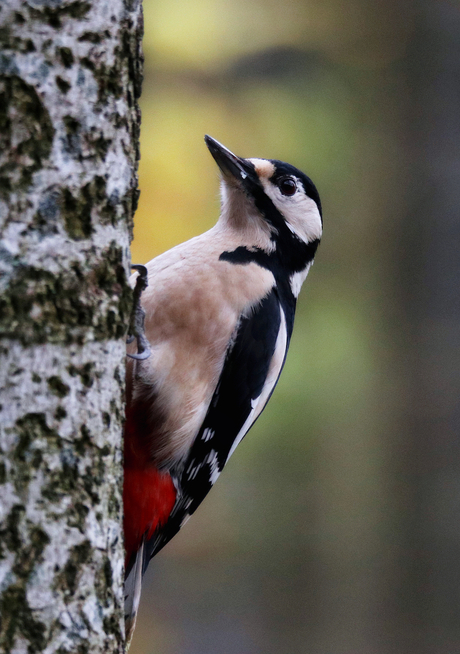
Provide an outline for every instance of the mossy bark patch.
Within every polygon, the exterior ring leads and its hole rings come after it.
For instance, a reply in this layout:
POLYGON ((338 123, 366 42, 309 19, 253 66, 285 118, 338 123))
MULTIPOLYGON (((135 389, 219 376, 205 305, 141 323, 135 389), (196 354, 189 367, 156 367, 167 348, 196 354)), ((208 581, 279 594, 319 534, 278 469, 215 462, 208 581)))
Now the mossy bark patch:
POLYGON ((39 169, 50 154, 55 131, 48 111, 38 95, 35 88, 16 75, 4 75, 0 79, 0 197, 15 189, 25 190, 31 184, 33 173, 39 169))
POLYGON ((34 267, 18 266, 9 287, 0 299, 0 336, 17 339, 25 344, 51 342, 82 343, 89 339, 121 338, 126 333, 131 301, 131 291, 127 285, 122 249, 114 243, 96 257, 92 251, 83 265, 79 262, 72 262, 69 269, 58 274, 34 267))
POLYGON ((46 625, 35 617, 33 612, 28 603, 27 598, 25 585, 21 583, 17 583, 8 587, 0 597, 0 609, 1 619, 0 646, 6 654, 13 651, 15 642, 17 638, 25 639, 29 644, 27 650, 28 654, 35 654, 42 651, 46 644, 46 625))
POLYGON ((31 10, 31 15, 34 19, 45 22, 51 27, 57 29, 62 28, 64 22, 66 18, 80 19, 84 19, 90 11, 93 3, 80 0, 76 0, 72 2, 49 2, 37 3, 31 10))

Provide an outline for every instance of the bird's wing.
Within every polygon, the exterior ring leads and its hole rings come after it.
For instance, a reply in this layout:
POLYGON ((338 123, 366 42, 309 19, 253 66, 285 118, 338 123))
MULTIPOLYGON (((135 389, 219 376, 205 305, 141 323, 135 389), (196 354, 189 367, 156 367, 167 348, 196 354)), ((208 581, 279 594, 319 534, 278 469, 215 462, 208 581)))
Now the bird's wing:
POLYGON ((276 384, 283 366, 291 334, 275 288, 246 316, 242 316, 229 345, 220 377, 205 418, 179 476, 177 501, 167 524, 146 544, 147 550, 146 562, 170 540, 200 504, 215 482, 229 457, 255 421, 265 406, 276 384))

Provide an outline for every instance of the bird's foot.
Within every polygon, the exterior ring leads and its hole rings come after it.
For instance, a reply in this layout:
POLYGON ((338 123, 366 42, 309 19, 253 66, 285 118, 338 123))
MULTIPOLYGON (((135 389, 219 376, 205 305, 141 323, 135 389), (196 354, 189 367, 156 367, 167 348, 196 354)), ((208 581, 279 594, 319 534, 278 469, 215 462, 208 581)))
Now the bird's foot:
POLYGON ((150 345, 145 335, 144 328, 145 312, 141 304, 141 298, 142 292, 148 287, 148 272, 146 266, 139 264, 135 264, 130 267, 134 269, 139 273, 137 278, 135 287, 133 293, 133 307, 131 315, 127 343, 128 345, 137 339, 137 353, 133 354, 126 354, 129 357, 136 360, 143 360, 149 357, 151 353, 150 345))

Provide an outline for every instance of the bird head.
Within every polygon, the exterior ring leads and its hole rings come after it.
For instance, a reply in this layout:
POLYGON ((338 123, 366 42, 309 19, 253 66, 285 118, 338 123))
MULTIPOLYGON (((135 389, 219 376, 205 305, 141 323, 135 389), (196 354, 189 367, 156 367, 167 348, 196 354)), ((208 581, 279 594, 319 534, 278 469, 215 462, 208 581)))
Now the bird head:
POLYGON ((268 235, 271 245, 269 249, 274 249, 279 246, 286 245, 294 239, 306 244, 318 243, 322 234, 322 215, 321 204, 318 192, 310 178, 292 165, 277 160, 254 158, 242 158, 237 156, 216 140, 206 134, 205 141, 221 172, 222 180, 221 188, 222 200, 222 210, 221 219, 235 227, 247 229, 250 224, 255 224, 268 235))

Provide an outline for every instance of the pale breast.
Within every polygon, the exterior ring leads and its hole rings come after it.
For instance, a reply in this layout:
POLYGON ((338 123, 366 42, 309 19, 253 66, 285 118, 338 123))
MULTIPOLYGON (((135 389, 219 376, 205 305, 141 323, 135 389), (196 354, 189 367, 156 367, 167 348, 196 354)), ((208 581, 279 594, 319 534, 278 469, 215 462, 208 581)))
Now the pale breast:
POLYGON ((242 266, 218 260, 222 251, 236 247, 229 238, 216 238, 216 234, 205 243, 208 233, 170 251, 169 265, 165 255, 149 263, 149 286, 141 298, 146 314, 146 335, 152 347, 151 357, 143 362, 129 362, 128 376, 132 390, 129 396, 130 403, 143 402, 150 396, 152 427, 152 456, 160 463, 169 465, 176 462, 186 455, 204 419, 223 366, 227 348, 241 315, 247 312, 265 296, 273 286, 274 280, 270 272, 254 263, 242 266))

